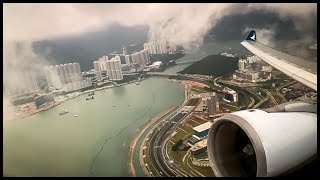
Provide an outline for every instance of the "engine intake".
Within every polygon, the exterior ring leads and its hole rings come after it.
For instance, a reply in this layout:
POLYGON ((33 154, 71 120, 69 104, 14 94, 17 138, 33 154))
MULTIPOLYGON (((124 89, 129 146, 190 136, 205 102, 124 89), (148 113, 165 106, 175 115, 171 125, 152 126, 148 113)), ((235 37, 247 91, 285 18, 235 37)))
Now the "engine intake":
POLYGON ((216 119, 209 130, 208 139, 208 153, 210 164, 216 176, 275 176, 287 173, 308 162, 316 157, 317 149, 317 114, 312 112, 290 112, 290 110, 282 112, 275 112, 269 113, 265 111, 256 109, 238 111, 216 119))

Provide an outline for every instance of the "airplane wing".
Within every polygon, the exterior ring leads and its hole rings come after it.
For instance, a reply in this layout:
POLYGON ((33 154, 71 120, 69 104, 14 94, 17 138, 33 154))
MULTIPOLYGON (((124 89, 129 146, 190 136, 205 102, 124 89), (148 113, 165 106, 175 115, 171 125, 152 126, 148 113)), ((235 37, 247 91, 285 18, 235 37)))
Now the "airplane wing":
POLYGON ((297 57, 275 50, 271 48, 256 41, 257 40, 255 31, 251 30, 245 40, 241 42, 242 45, 254 54, 275 68, 287 75, 309 87, 316 91, 317 91, 317 63, 313 62, 297 57))

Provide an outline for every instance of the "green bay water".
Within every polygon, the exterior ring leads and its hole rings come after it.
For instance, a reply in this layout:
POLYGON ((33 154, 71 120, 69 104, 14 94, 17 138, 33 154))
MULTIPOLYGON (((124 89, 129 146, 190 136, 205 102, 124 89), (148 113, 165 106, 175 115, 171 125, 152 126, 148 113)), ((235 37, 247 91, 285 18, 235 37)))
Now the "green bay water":
MULTIPOLYGON (((171 106, 180 106, 184 99, 184 87, 180 84, 169 81, 165 78, 157 78, 153 77, 143 81, 138 85, 132 84, 120 87, 96 91, 95 99, 86 101, 86 95, 81 96, 65 102, 47 111, 41 112, 27 118, 10 122, 4 124, 4 151, 3 155, 4 159, 4 174, 11 176, 128 176, 127 164, 128 158, 128 153, 130 142, 136 132, 144 123, 155 115, 167 109, 171 106), (57 114, 63 109, 68 109, 69 113, 61 116, 57 114), (75 113, 79 117, 74 117, 75 113)), ((166 70, 165 73, 175 73, 182 70, 193 63, 193 61, 201 59, 211 54, 224 52, 231 47, 235 47, 232 43, 224 45, 218 44, 214 42, 209 42, 204 44, 198 49, 192 51, 176 62, 191 62, 174 66, 166 70)), ((134 154, 134 162, 137 176, 143 176, 142 170, 139 166, 138 150, 144 137, 143 135, 138 142, 134 154)), ((239 44, 238 41, 233 44, 239 44)))
POLYGON ((158 78, 152 77, 141 82, 140 85, 132 84, 125 86, 96 91, 94 96, 94 100, 84 100, 88 95, 83 95, 67 101, 47 111, 41 112, 27 118, 9 122, 4 125, 4 174, 10 176, 128 176, 127 164, 128 160, 128 154, 130 142, 137 131, 144 123, 155 115, 167 109, 171 106, 180 106, 184 100, 184 85, 172 82, 165 78, 158 78), (62 109, 67 109, 70 113, 63 115, 58 115, 62 109))

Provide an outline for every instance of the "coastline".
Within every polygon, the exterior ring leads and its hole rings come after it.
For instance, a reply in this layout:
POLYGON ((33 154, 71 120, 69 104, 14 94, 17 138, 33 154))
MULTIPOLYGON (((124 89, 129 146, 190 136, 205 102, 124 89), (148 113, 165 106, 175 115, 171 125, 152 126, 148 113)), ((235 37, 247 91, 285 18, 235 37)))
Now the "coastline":
POLYGON ((70 97, 68 97, 60 101, 56 102, 55 102, 52 104, 48 104, 45 106, 30 113, 25 114, 20 117, 12 117, 7 119, 6 121, 13 121, 23 119, 25 118, 33 115, 43 111, 46 111, 61 104, 63 104, 62 103, 77 97, 88 93, 96 91, 100 91, 106 89, 117 87, 120 87, 126 85, 135 83, 135 82, 144 80, 146 78, 144 78, 140 80, 136 80, 121 84, 113 85, 106 86, 89 90, 84 91, 82 92, 78 92, 78 94, 74 96, 70 97))
MULTIPOLYGON (((136 146, 137 141, 138 141, 143 133, 152 125, 157 122, 158 119, 164 115, 170 112, 173 108, 170 109, 157 115, 143 125, 143 129, 142 129, 138 132, 137 132, 132 141, 130 145, 130 149, 128 154, 129 158, 128 165, 128 171, 130 175, 136 177, 135 170, 133 163, 133 153, 136 146)), ((180 107, 186 106, 185 105, 189 99, 190 92, 191 90, 189 87, 189 86, 188 82, 183 81, 179 82, 182 83, 184 85, 185 91, 185 96, 184 101, 180 107)), ((142 170, 143 170, 145 175, 148 176, 148 175, 151 176, 148 171, 148 170, 144 168, 144 167, 141 163, 143 160, 141 148, 142 147, 144 146, 145 142, 147 136, 146 136, 143 141, 140 148, 139 147, 139 152, 140 166, 142 166, 142 170)), ((175 81, 178 82, 180 81, 175 81)))
POLYGON ((162 112, 161 112, 146 122, 143 126, 139 128, 139 130, 134 136, 130 144, 128 156, 129 156, 129 160, 127 164, 128 168, 128 172, 131 177, 136 177, 136 174, 135 169, 133 163, 133 159, 134 151, 136 147, 136 144, 144 132, 161 117, 173 110, 176 107, 170 107, 170 108, 162 112))

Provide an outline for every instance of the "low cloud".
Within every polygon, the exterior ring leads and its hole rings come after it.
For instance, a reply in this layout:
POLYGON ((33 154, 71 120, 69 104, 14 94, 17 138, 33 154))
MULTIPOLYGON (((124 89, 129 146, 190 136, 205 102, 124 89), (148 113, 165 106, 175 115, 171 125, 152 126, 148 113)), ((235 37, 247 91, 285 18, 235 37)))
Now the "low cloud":
MULTIPOLYGON (((12 79, 15 78, 16 72, 27 69, 37 72, 45 65, 49 65, 48 60, 34 53, 31 44, 36 41, 82 34, 82 33, 99 30, 114 23, 126 26, 145 25, 149 26, 149 40, 156 40, 160 39, 170 41, 182 46, 187 49, 199 47, 203 42, 204 37, 223 17, 234 14, 242 14, 260 10, 270 11, 278 14, 280 18, 293 20, 296 29, 301 33, 306 30, 313 30, 316 25, 314 22, 309 22, 308 18, 317 14, 317 8, 316 4, 224 4, 163 4, 146 4, 142 3, 138 4, 74 4, 67 3, 59 4, 11 4, 5 3, 3 6, 4 16, 3 20, 4 26, 4 87, 8 89, 15 86, 19 86, 19 79, 13 82, 12 79)), ((274 45, 274 29, 271 28, 259 29, 258 38, 270 45, 274 45)), ((315 37, 310 36, 304 39, 297 39, 294 43, 305 43, 315 37)), ((289 48, 297 46, 289 45, 289 48)))
POLYGON ((262 10, 270 11, 278 14, 280 18, 287 19, 292 19, 295 25, 298 30, 303 30, 306 26, 310 26, 308 18, 312 13, 316 15, 317 9, 316 4, 280 4, 276 3, 260 4, 255 3, 251 4, 213 4, 199 4, 195 3, 191 4, 186 3, 180 4, 153 4, 149 3, 133 4, 67 4, 4 4, 4 38, 14 40, 38 40, 78 34, 99 29, 109 25, 115 22, 125 26, 146 25, 150 26, 149 39, 162 39, 172 41, 187 48, 201 45, 205 34, 223 17, 232 14, 240 14, 249 13, 253 11, 262 10))

